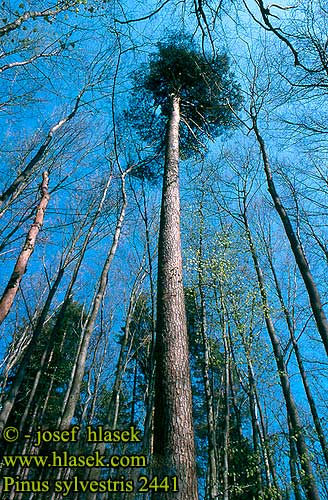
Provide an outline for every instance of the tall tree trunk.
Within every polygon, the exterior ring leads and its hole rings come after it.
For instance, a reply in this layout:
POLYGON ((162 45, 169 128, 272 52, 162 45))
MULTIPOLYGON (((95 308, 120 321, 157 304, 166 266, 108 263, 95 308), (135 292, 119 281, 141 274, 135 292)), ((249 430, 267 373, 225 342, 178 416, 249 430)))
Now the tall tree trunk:
MULTIPOLYGON (((64 261, 59 270, 56 278, 50 290, 45 304, 34 328, 32 338, 28 346, 21 362, 18 370, 0 414, 0 428, 6 422, 15 402, 16 397, 23 381, 27 366, 37 344, 38 339, 41 332, 53 298, 57 290, 64 273, 66 267, 70 261, 70 257, 74 250, 80 234, 80 231, 76 238, 73 240, 72 245, 64 261)), ((66 291, 64 300, 58 315, 46 348, 41 359, 33 386, 32 393, 36 391, 46 363, 48 354, 52 349, 57 339, 57 332, 61 325, 64 318, 74 284, 76 279, 89 242, 107 195, 108 189, 112 179, 112 169, 111 169, 98 206, 84 241, 68 287, 66 291)))
POLYGON ((224 378, 224 445, 223 454, 224 458, 223 463, 223 500, 229 500, 229 452, 230 430, 230 363, 230 354, 227 339, 226 332, 223 332, 224 350, 225 373, 224 378))
POLYGON ((271 316, 262 270, 260 266, 248 222, 245 196, 243 202, 243 210, 242 217, 251 255, 256 273, 261 296, 264 315, 267 329, 271 342, 277 367, 281 385, 286 405, 287 414, 290 421, 299 457, 300 462, 304 476, 303 487, 308 500, 320 500, 319 494, 313 472, 308 450, 304 436, 302 425, 295 401, 291 391, 287 369, 284 360, 279 340, 277 336, 271 316))
MULTIPOLYGON (((252 427, 253 449, 255 454, 256 460, 256 464, 257 490, 258 494, 257 498, 261 498, 263 494, 263 488, 261 472, 261 460, 260 453, 259 440, 261 443, 261 437, 260 428, 258 420, 257 415, 256 401, 254 391, 254 386, 250 369, 248 365, 248 375, 249 389, 248 393, 251 419, 252 427)), ((262 447, 266 479, 268 487, 271 488, 271 483, 270 470, 265 448, 262 447)))
POLYGON ((112 261, 116 252, 126 211, 127 201, 125 186, 125 178, 128 171, 124 171, 121 175, 122 204, 116 225, 111 246, 106 257, 100 277, 97 291, 93 299, 92 308, 85 326, 83 337, 74 373, 72 384, 61 419, 60 428, 64 429, 68 428, 74 415, 75 409, 79 398, 81 385, 84 374, 85 365, 89 344, 99 310, 106 288, 108 276, 112 261))
POLYGON ((299 483, 297 471, 297 461, 298 463, 297 450, 295 444, 295 440, 293 435, 293 431, 291 426, 290 419, 288 419, 289 435, 289 439, 290 453, 289 460, 291 479, 292 486, 295 496, 295 500, 302 500, 303 498, 301 490, 299 483))
POLYGON ((299 346, 295 336, 294 325, 290 313, 285 304, 282 293, 277 274, 273 263, 273 259, 269 248, 267 242, 265 242, 269 264, 272 272, 277 293, 286 321, 290 335, 291 341, 301 376, 303 385, 307 398, 315 427, 322 450, 326 464, 328 465, 328 447, 324 432, 314 399, 305 368, 299 346))
MULTIPOLYGON (((257 440, 258 438, 261 449, 267 485, 270 489, 273 483, 276 493, 277 499, 282 500, 278 484, 276 471, 269 445, 269 440, 267 434, 266 426, 261 403, 259 396, 251 357, 250 346, 248 342, 248 337, 252 333, 253 325, 251 322, 249 333, 241 336, 242 343, 246 357, 248 378, 248 390, 244 391, 247 393, 249 399, 253 433, 253 439, 257 440)), ((242 327, 240 322, 235 315, 234 320, 239 331, 242 331, 242 327)), ((237 312, 239 309, 239 304, 232 298, 233 306, 237 312)), ((259 482, 263 487, 262 478, 259 482)), ((254 450, 256 449, 256 445, 254 445, 254 450)), ((252 318, 253 316, 253 308, 252 310, 252 318)))
POLYGON ((271 474, 272 480, 278 499, 281 500, 281 493, 280 495, 276 471, 271 452, 264 419, 263 412, 258 393, 251 358, 250 360, 249 354, 246 354, 247 358, 248 373, 250 389, 250 397, 254 399, 255 406, 254 411, 255 424, 258 431, 258 435, 261 445, 266 476, 268 487, 271 488, 270 474, 271 474))
MULTIPOLYGON (((116 429, 121 405, 121 394, 123 379, 129 360, 129 358, 134 339, 134 335, 131 331, 130 327, 138 297, 139 289, 144 279, 145 275, 142 264, 138 272, 131 291, 128 309, 125 320, 124 335, 121 342, 120 352, 116 366, 115 377, 109 401, 105 425, 112 429, 116 429)), ((90 468, 86 473, 86 477, 90 480, 94 480, 99 481, 101 470, 98 466, 97 468, 90 468)), ((94 444, 93 451, 98 451, 100 455, 105 455, 106 447, 104 442, 94 444)), ((88 500, 92 500, 97 497, 97 493, 90 492, 88 495, 88 500)), ((130 478, 137 481, 136 470, 133 470, 130 478)), ((126 498, 132 498, 133 493, 131 496, 127 495, 126 498)), ((134 422, 131 419, 131 426, 134 422)))
POLYGON ((43 178, 41 186, 41 191, 42 195, 41 200, 37 209, 34 221, 28 233, 22 250, 16 262, 13 272, 5 290, 0 300, 0 324, 4 321, 10 310, 16 295, 23 276, 26 270, 29 259, 34 250, 36 239, 43 223, 45 210, 46 210, 49 200, 48 185, 48 172, 43 172, 43 178))
MULTIPOLYGON (((36 346, 44 324, 47 315, 53 298, 57 290, 64 272, 64 267, 61 267, 58 272, 56 279, 52 286, 50 290, 45 304, 39 317, 35 328, 33 334, 31 341, 33 344, 31 351, 31 355, 32 355, 36 346)), ((53 344, 48 343, 45 348, 41 358, 40 365, 36 374, 31 390, 28 401, 25 408, 24 413, 20 421, 20 431, 23 429, 35 396, 41 377, 42 372, 42 368, 44 364, 53 350, 53 344)))
POLYGON ((153 445, 153 423, 154 405, 155 361, 154 351, 155 347, 156 327, 156 303, 153 268, 153 258, 151 250, 150 237, 150 223, 148 214, 144 184, 142 184, 142 197, 143 207, 141 207, 138 197, 134 191, 135 200, 137 204, 140 214, 144 222, 145 229, 146 251, 149 279, 151 306, 151 339, 148 351, 147 387, 145 395, 146 413, 143 426, 144 430, 143 437, 143 444, 142 448, 144 453, 149 457, 152 453, 153 445))
POLYGON ((203 235, 204 221, 202 201, 200 207, 200 224, 199 237, 198 260, 198 286, 200 297, 201 331, 203 347, 204 359, 202 364, 205 395, 207 411, 208 456, 209 467, 208 482, 209 500, 215 500, 218 496, 218 482, 217 459, 217 451, 216 434, 215 417, 212 388, 210 381, 210 351, 207 333, 207 320, 206 305, 204 285, 203 243, 203 235))
POLYGON ((306 287, 313 315, 326 352, 328 355, 328 323, 320 295, 313 277, 302 246, 294 231, 289 217, 283 205, 276 189, 271 170, 268 156, 263 138, 259 131, 257 123, 257 117, 251 113, 253 123, 253 127, 257 140, 259 144, 268 186, 269 192, 282 222, 298 267, 306 287))
POLYGON ((158 493, 153 493, 153 498, 172 500, 198 500, 192 409, 192 399, 189 362, 189 352, 182 273, 182 261, 180 227, 179 164, 179 126, 180 120, 179 97, 172 96, 172 108, 167 131, 160 225, 158 252, 157 317, 157 334, 155 351, 156 367, 154 427, 154 470, 160 475, 176 475, 178 479, 178 492, 158 493))
MULTIPOLYGON (((41 330, 46 313, 43 311, 47 311, 56 290, 60 282, 60 278, 54 284, 49 293, 46 303, 34 329, 32 337, 25 351, 18 370, 9 392, 3 405, 0 414, 0 430, 3 428, 13 407, 16 397, 24 377, 26 369, 33 353, 41 330)), ((24 248, 18 259, 11 279, 9 284, 12 282, 14 273, 16 273, 15 283, 14 284, 15 288, 9 289, 9 295, 2 304, 8 306, 10 302, 12 303, 22 276, 25 271, 29 258, 34 248, 35 241, 43 221, 44 213, 49 200, 48 189, 48 176, 46 172, 43 175, 42 190, 43 194, 41 202, 37 210, 35 221, 27 236, 24 248)), ((9 310, 6 311, 8 315, 9 310)))

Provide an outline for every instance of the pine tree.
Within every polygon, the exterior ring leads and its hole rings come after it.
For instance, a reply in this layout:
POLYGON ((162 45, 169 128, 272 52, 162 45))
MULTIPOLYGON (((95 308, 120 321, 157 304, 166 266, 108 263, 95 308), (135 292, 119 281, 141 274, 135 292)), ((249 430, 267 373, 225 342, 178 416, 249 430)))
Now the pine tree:
MULTIPOLYGON (((228 59, 224 54, 211 58, 200 52, 189 38, 180 35, 158 45, 158 52, 153 55, 148 65, 143 66, 135 77, 136 84, 134 94, 135 112, 130 111, 130 116, 134 116, 135 124, 144 140, 148 140, 156 134, 158 151, 165 149, 162 197, 158 251, 157 325, 155 355, 156 363, 154 433, 154 470, 160 475, 178 476, 178 492, 154 493, 156 498, 197 500, 198 496, 196 474, 188 341, 183 283, 180 226, 179 160, 188 156, 202 147, 202 140, 208 136, 214 137, 235 124, 232 109, 240 104, 239 89, 229 71, 228 59), (136 105, 142 101, 142 109, 136 105), (145 124, 145 117, 148 113, 148 119, 145 124)), ((148 170, 143 175, 150 175, 148 170)))

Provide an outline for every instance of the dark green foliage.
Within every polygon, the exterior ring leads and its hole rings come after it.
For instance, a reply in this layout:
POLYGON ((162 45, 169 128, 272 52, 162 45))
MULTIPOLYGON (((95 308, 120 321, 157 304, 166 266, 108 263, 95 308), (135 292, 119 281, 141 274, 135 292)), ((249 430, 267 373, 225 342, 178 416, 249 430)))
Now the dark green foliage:
POLYGON ((151 56, 149 63, 143 65, 134 75, 134 87, 130 104, 130 109, 126 114, 127 118, 133 123, 142 139, 152 146, 155 151, 160 152, 165 144, 165 136, 166 124, 171 111, 172 97, 176 95, 180 100, 180 105, 182 124, 180 131, 180 149, 182 158, 186 158, 194 152, 205 148, 202 142, 205 137, 213 138, 218 136, 225 130, 235 126, 236 122, 233 110, 240 108, 241 100, 240 88, 236 83, 233 75, 229 70, 229 62, 226 54, 218 54, 213 58, 209 58, 197 49, 196 45, 191 38, 180 34, 170 38, 166 41, 157 44, 157 53, 151 56))
MULTIPOLYGON (((75 302, 70 302, 55 332, 56 316, 46 324, 40 334, 37 346, 33 354, 25 375, 25 379, 19 391, 10 419, 11 425, 19 426, 21 418, 27 405, 37 372, 40 366, 42 356, 46 348, 48 348, 48 360, 41 376, 36 393, 33 399, 29 416, 26 421, 27 429, 34 417, 37 425, 41 425, 46 428, 57 428, 57 421, 62 404, 69 381, 81 332, 81 324, 82 306, 75 302), (51 339, 53 332, 55 336, 55 342, 51 347, 51 339)), ((15 375, 15 368, 9 379, 9 383, 15 375)))
MULTIPOLYGON (((121 327, 121 332, 114 337, 119 347, 122 365, 121 368, 119 390, 120 409, 119 414, 118 427, 123 428, 128 426, 133 423, 139 423, 143 422, 146 409, 145 407, 151 371, 151 359, 150 359, 152 335, 152 325, 151 308, 149 296, 145 293, 141 293, 136 300, 132 315, 128 327, 128 331, 126 325, 121 327), (126 332, 128 335, 126 339, 126 332)), ((112 414, 114 409, 115 394, 113 392, 114 389, 107 384, 100 386, 97 409, 97 425, 111 423, 112 414)), ((113 382, 116 377, 118 373, 113 373, 113 382)))
MULTIPOLYGON (((28 434, 33 437, 29 440, 22 438, 13 443, 1 443, 1 454, 28 454, 34 452, 34 444, 38 429, 57 429, 60 415, 74 364, 81 334, 83 309, 79 303, 70 301, 64 311, 62 309, 46 323, 38 334, 38 338, 36 346, 26 370, 23 382, 18 392, 13 409, 6 424, 21 429, 21 437, 28 434), (37 375, 41 375, 33 398, 31 398, 33 388, 37 375), (45 352, 47 354, 45 366, 41 370, 41 360, 45 352), (23 419, 24 413, 28 407, 29 410, 24 421, 23 419)), ((28 480, 38 480, 47 476, 48 470, 32 466, 28 469, 28 480)), ((56 444, 50 441, 41 443, 38 452, 45 455, 55 450, 56 444)), ((2 471, 3 475, 17 476, 21 473, 17 464, 2 471)), ((9 390, 10 385, 15 378, 17 367, 15 367, 10 375, 5 392, 9 390)), ((31 496, 27 492, 21 496, 25 500, 31 496)), ((65 450, 70 449, 71 444, 66 444, 65 450)), ((38 498, 48 498, 40 493, 38 498)))
POLYGON ((127 367, 126 371, 125 384, 132 388, 132 394, 129 394, 129 399, 128 404, 130 412, 130 422, 142 422, 144 418, 146 399, 149 389, 148 385, 151 377, 151 359, 152 325, 151 308, 149 296, 142 292, 137 299, 129 327, 130 340, 127 347, 130 352, 131 360, 127 367))

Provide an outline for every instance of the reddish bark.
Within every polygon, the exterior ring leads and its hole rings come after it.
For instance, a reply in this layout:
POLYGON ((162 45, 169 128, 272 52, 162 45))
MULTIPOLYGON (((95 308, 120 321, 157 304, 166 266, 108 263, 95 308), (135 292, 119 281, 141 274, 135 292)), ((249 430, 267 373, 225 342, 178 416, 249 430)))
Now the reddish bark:
POLYGON ((154 432, 154 469, 158 475, 177 475, 179 492, 153 493, 155 499, 177 500, 198 500, 192 412, 192 400, 189 367, 189 355, 184 293, 182 275, 182 262, 180 228, 179 165, 179 127, 180 119, 179 98, 174 96, 172 100, 172 112, 169 120, 166 145, 159 241, 157 312, 156 365, 154 432))
POLYGON ((43 224, 45 210, 46 210, 49 201, 48 184, 48 174, 45 170, 43 174, 43 178, 41 186, 41 191, 42 195, 40 203, 37 209, 34 221, 28 233, 22 250, 16 262, 14 269, 0 301, 0 324, 4 321, 10 310, 16 295, 23 276, 26 271, 27 265, 31 255, 33 253, 37 236, 43 224))

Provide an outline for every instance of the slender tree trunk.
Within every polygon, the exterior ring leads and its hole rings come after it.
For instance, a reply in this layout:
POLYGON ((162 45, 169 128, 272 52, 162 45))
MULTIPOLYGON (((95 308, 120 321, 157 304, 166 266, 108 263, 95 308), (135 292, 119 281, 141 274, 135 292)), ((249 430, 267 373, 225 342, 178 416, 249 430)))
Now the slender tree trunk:
POLYGON ((207 320, 206 305, 204 285, 203 245, 203 234, 204 220, 202 202, 200 208, 200 228, 199 237, 198 260, 198 286, 200 297, 201 327, 201 331, 203 347, 204 359, 202 366, 203 372, 203 378, 207 411, 207 431, 208 439, 209 471, 208 479, 209 485, 208 489, 210 500, 216 500, 218 497, 218 489, 217 452, 216 435, 215 416, 212 390, 210 380, 210 352, 207 334, 207 320))
MULTIPOLYGON (((45 397, 42 401, 38 400, 35 412, 35 416, 37 417, 37 423, 43 426, 43 421, 45 417, 54 384, 55 382, 56 376, 55 372, 53 372, 50 379, 48 383, 48 387, 47 392, 45 397)), ((54 354, 54 350, 55 346, 52 344, 52 349, 49 355, 47 362, 47 367, 50 364, 54 354)), ((59 352, 62 352, 64 344, 66 337, 66 331, 61 340, 59 352)))
MULTIPOLYGON (((250 403, 250 411, 252 420, 253 438, 258 438, 261 446, 261 450, 263 457, 267 486, 271 489, 271 478, 276 491, 278 500, 282 500, 279 490, 275 466, 272 457, 265 423, 261 404, 257 388, 249 346, 243 334, 242 337, 242 342, 245 353, 247 365, 248 379, 249 388, 247 392, 250 403)), ((242 331, 241 325, 237 318, 235 320, 238 330, 242 331)), ((238 310, 239 306, 233 299, 233 306, 238 310)), ((252 324, 249 329, 252 330, 252 324)), ((260 482, 262 485, 262 477, 260 482)))
POLYGON ((157 302, 157 334, 155 351, 156 367, 154 427, 154 453, 153 460, 154 470, 161 476, 169 475, 178 477, 178 492, 153 493, 153 498, 171 500, 198 500, 192 409, 192 399, 189 362, 189 353, 182 271, 182 262, 180 228, 179 163, 179 133, 180 113, 178 97, 172 96, 172 108, 167 131, 159 240, 157 302))
MULTIPOLYGON (((107 195, 112 179, 112 165, 101 197, 95 213, 93 217, 86 236, 84 240, 76 263, 71 277, 69 285, 66 291, 64 301, 57 318, 53 332, 55 332, 59 327, 65 316, 66 309, 67 309, 74 285, 77 279, 79 271, 92 235, 106 199, 107 195)), ((73 369, 69 385, 63 402, 62 413, 66 406, 74 378, 74 369, 73 369)), ((84 332, 81 332, 80 341, 77 354, 76 352, 76 364, 78 357, 84 332)), ((57 423, 60 426, 61 415, 59 415, 57 423)))
MULTIPOLYGON (((64 272, 64 268, 61 266, 57 275, 56 279, 51 288, 44 306, 33 333, 33 348, 31 354, 33 353, 40 335, 47 315, 53 298, 57 290, 64 272)), ((24 426, 35 396, 41 377, 43 367, 46 361, 53 350, 53 343, 49 342, 46 346, 42 355, 39 367, 34 379, 33 385, 29 397, 29 399, 20 422, 20 430, 22 430, 24 426)))
POLYGON ((0 196, 0 206, 14 196, 16 192, 20 187, 27 179, 35 169, 39 162, 43 159, 52 140, 55 133, 74 117, 78 110, 80 103, 80 101, 84 91, 82 91, 77 98, 72 112, 52 126, 49 131, 46 138, 43 143, 35 154, 31 159, 25 168, 16 178, 11 184, 0 196))
POLYGON ((282 222, 297 264, 306 287, 310 303, 320 336, 321 336, 326 353, 328 354, 328 323, 320 295, 313 277, 302 246, 294 231, 289 217, 283 205, 277 192, 275 184, 273 179, 269 161, 264 141, 258 129, 256 116, 252 115, 253 127, 257 140, 259 144, 268 185, 268 189, 280 218, 282 222))
POLYGON ((134 360, 133 377, 133 389, 132 394, 131 409, 130 424, 133 425, 135 421, 135 404, 137 400, 137 390, 138 370, 138 360, 137 353, 134 360))
POLYGON ((101 378, 104 368, 110 332, 111 328, 104 330, 103 325, 103 309, 101 312, 101 321, 100 332, 97 339, 93 354, 93 358, 88 370, 87 381, 87 391, 88 395, 84 404, 80 421, 83 426, 86 421, 90 425, 92 424, 95 412, 101 378), (101 346, 102 350, 100 363, 97 363, 97 357, 101 346), (92 373, 95 373, 95 382, 92 390, 92 373))
MULTIPOLYGON (((106 425, 112 429, 116 429, 118 420, 121 400, 121 392, 123 377, 126 371, 129 356, 133 343, 134 337, 131 333, 130 326, 138 296, 138 290, 144 278, 143 268, 143 264, 139 270, 133 285, 130 297, 128 309, 126 316, 125 323, 124 334, 116 367, 115 377, 108 406, 108 410, 106 418, 106 425)), ((98 468, 90 468, 87 474, 88 479, 98 481, 102 470, 98 468)), ((93 449, 99 451, 99 455, 104 455, 106 450, 104 441, 95 445, 93 449)), ((137 471, 134 469, 130 475, 130 479, 137 480, 137 471)), ((88 493, 88 500, 92 500, 97 497, 97 493, 88 493)), ((130 495, 126 494, 126 498, 131 498, 134 493, 130 495)), ((134 382, 133 390, 134 392, 136 380, 134 382)), ((133 424, 133 420, 131 420, 131 425, 133 424)))
POLYGON ((0 395, 1 393, 0 401, 0 405, 2 408, 3 402, 7 396, 5 389, 7 385, 9 375, 12 369, 19 363, 23 356, 24 352, 28 345, 30 340, 30 335, 31 324, 27 324, 20 336, 16 336, 11 343, 9 352, 4 361, 5 363, 5 368, 2 375, 2 379, 0 387, 0 395))
MULTIPOLYGON (((256 413, 256 403, 253 384, 249 366, 248 368, 248 372, 249 390, 248 395, 249 399, 252 428, 253 447, 256 458, 256 466, 257 486, 257 490, 258 494, 257 498, 261 498, 263 494, 263 488, 261 472, 261 461, 259 445, 259 441, 261 441, 260 434, 260 428, 258 420, 256 413)), ((269 465, 266 455, 266 450, 262 448, 263 450, 263 454, 265 470, 267 484, 270 489, 271 486, 271 481, 269 465)))
POLYGON ((145 402, 146 400, 146 414, 144 424, 143 447, 143 452, 149 456, 152 454, 153 446, 153 426, 154 404, 155 365, 155 355, 156 321, 156 295, 154 283, 153 262, 150 243, 150 228, 144 186, 142 186, 143 212, 140 209, 145 226, 145 230, 146 246, 149 271, 149 280, 151 300, 151 317, 152 321, 151 326, 151 340, 148 352, 148 376, 145 402))
MULTIPOLYGON (((65 269, 68 264, 77 242, 79 234, 73 241, 70 249, 65 259, 58 272, 56 279, 51 287, 46 301, 34 327, 32 337, 23 357, 18 370, 0 414, 0 427, 8 418, 9 414, 13 407, 15 400, 24 378, 27 366, 36 346, 51 304, 63 276, 65 269)), ((46 362, 48 358, 48 353, 52 350, 57 338, 57 332, 60 327, 66 311, 71 293, 74 284, 89 241, 106 196, 111 179, 111 174, 110 174, 96 212, 83 243, 82 248, 66 293, 63 304, 58 315, 48 343, 42 356, 34 382, 31 395, 33 397, 38 387, 39 382, 42 376, 46 362)), ((21 426, 27 415, 26 410, 21 422, 21 426)), ((31 396, 27 408, 32 401, 31 396)))
POLYGON ((270 268, 272 272, 279 300, 284 313, 290 336, 293 348, 301 376, 303 385, 307 398, 315 427, 322 450, 326 464, 328 465, 328 448, 324 430, 322 426, 310 385, 308 379, 298 343, 296 339, 293 322, 290 313, 285 305, 282 293, 270 251, 265 242, 270 268))
POLYGON ((225 361, 224 390, 224 445, 223 454, 224 458, 223 463, 223 500, 229 500, 229 452, 230 430, 230 356, 226 334, 224 331, 223 336, 225 356, 224 354, 225 361))
POLYGON ((281 385, 286 405, 287 414, 290 421, 293 432, 293 438, 295 439, 300 462, 304 476, 304 481, 303 486, 308 500, 320 500, 319 494, 313 472, 308 450, 304 436, 301 422, 296 404, 292 394, 288 375, 279 340, 276 333, 272 319, 271 319, 269 306, 262 270, 259 263, 248 222, 246 210, 246 200, 243 198, 244 208, 242 216, 250 251, 255 269, 262 301, 263 310, 267 329, 272 345, 281 385))
POLYGON ((34 250, 36 239, 43 223, 45 210, 46 210, 49 200, 48 185, 48 174, 45 170, 43 177, 41 188, 42 197, 39 205, 37 208, 35 219, 28 233, 22 250, 16 262, 13 272, 5 290, 0 300, 0 324, 4 321, 10 310, 16 295, 23 276, 26 270, 29 259, 34 250))
POLYGON ((124 334, 121 345, 119 357, 117 363, 114 383, 112 389, 110 400, 108 407, 108 411, 106 420, 110 427, 115 429, 116 427, 119 413, 121 390, 123 378, 127 365, 127 359, 131 350, 133 342, 133 337, 131 334, 130 325, 138 298, 138 294, 139 288, 144 279, 144 273, 142 273, 142 267, 140 267, 133 285, 130 297, 128 309, 125 321, 124 334))
POLYGON ((289 437, 290 454, 289 459, 290 470, 292 487, 295 495, 295 500, 302 500, 303 498, 299 482, 297 471, 297 464, 298 460, 297 451, 295 444, 295 441, 292 428, 291 426, 290 419, 288 419, 289 437))
POLYGON ((127 172, 123 172, 121 181, 122 183, 122 204, 119 216, 117 221, 112 243, 107 255, 101 274, 97 291, 92 304, 92 308, 84 329, 84 333, 76 365, 71 388, 67 399, 67 403, 62 414, 60 428, 64 429, 68 428, 74 415, 75 409, 79 398, 81 385, 83 377, 89 344, 99 310, 106 288, 109 270, 117 248, 125 215, 127 200, 125 189, 125 178, 127 172))
MULTIPOLYGON (((24 377, 26 369, 33 353, 41 330, 40 326, 45 316, 44 311, 48 309, 54 294, 58 286, 60 279, 56 281, 49 294, 45 305, 35 328, 31 339, 25 351, 17 373, 2 407, 0 414, 0 430, 3 428, 13 407, 15 400, 24 377)), ((48 191, 48 177, 46 172, 43 176, 42 190, 44 195, 38 208, 34 224, 28 234, 24 248, 20 256, 17 261, 13 274, 17 273, 16 278, 15 288, 9 289, 9 298, 7 297, 3 304, 6 303, 6 307, 12 302, 18 288, 19 283, 27 265, 28 260, 34 248, 35 240, 43 221, 44 211, 48 203, 49 198, 48 191), (10 290, 16 290, 13 292, 10 290)), ((13 278, 11 278, 10 283, 13 278)))
POLYGON ((265 425, 262 407, 260 402, 257 388, 252 364, 250 357, 247 355, 248 374, 249 378, 250 390, 250 396, 254 398, 254 406, 255 404, 254 412, 255 424, 258 431, 258 437, 259 435, 262 450, 265 467, 266 476, 268 487, 271 488, 271 484, 270 475, 271 474, 273 484, 277 493, 277 498, 281 499, 281 495, 279 492, 279 488, 275 466, 273 461, 266 429, 266 425, 265 425))

